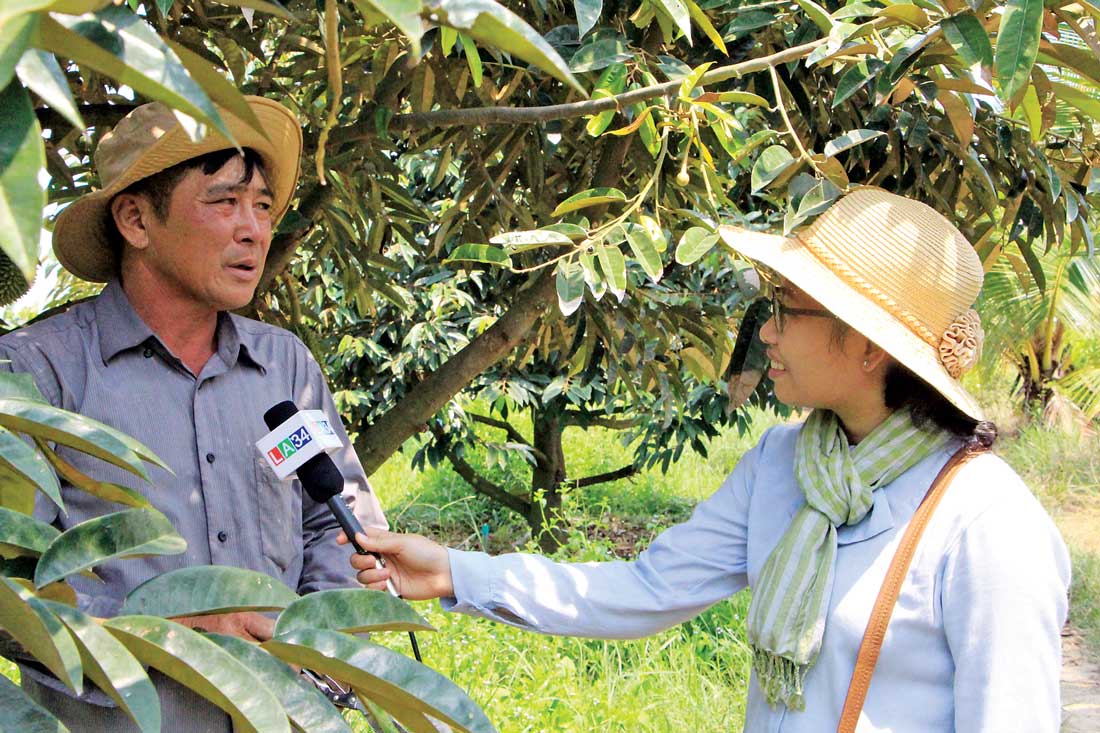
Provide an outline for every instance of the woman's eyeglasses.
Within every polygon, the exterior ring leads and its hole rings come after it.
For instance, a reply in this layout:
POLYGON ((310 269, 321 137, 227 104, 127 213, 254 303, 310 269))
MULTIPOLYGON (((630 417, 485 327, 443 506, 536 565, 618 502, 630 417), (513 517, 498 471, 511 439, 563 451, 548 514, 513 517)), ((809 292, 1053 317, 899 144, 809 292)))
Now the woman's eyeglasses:
POLYGON ((782 334, 787 324, 787 319, 792 316, 799 316, 836 318, 829 310, 822 309, 797 308, 784 305, 780 299, 782 288, 773 284, 766 279, 767 285, 764 292, 764 296, 769 302, 772 317, 774 318, 777 332, 782 334))

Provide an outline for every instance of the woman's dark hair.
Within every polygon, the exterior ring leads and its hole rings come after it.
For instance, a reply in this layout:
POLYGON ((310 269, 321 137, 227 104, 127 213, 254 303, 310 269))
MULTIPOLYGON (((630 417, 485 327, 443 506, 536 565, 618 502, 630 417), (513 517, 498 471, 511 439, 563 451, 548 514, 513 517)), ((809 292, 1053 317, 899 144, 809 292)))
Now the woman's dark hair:
POLYGON ((892 362, 886 371, 884 402, 889 409, 908 409, 914 424, 918 427, 924 427, 930 424, 985 448, 991 447, 996 440, 998 432, 995 424, 988 421, 979 421, 966 415, 937 391, 907 368, 896 362, 892 362))

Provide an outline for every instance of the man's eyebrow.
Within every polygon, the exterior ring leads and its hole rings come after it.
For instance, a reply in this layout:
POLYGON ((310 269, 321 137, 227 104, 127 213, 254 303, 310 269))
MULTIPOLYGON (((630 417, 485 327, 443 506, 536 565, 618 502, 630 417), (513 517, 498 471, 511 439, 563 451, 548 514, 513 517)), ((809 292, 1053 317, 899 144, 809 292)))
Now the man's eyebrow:
MULTIPOLYGON (((207 188, 207 195, 215 195, 223 193, 239 193, 248 189, 248 184, 241 182, 230 184, 226 183, 213 185, 207 188)), ((265 186, 259 190, 259 194, 270 198, 274 198, 273 192, 265 186)))

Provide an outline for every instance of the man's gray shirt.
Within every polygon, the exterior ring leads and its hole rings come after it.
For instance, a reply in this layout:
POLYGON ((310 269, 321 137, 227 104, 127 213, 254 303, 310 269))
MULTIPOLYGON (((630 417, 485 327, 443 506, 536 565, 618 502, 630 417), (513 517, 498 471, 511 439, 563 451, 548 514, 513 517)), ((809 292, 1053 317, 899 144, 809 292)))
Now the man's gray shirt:
MULTIPOLYGON (((61 447, 58 453, 87 475, 135 488, 169 519, 188 544, 184 554, 114 561, 95 569, 103 581, 72 577, 85 611, 101 617, 115 614, 129 590, 166 570, 197 565, 230 565, 259 571, 278 578, 299 593, 355 584, 346 548, 335 543, 338 526, 326 507, 305 496, 298 481, 279 481, 253 444, 268 431, 262 414, 275 403, 290 399, 302 409, 324 409, 346 446, 332 456, 346 478, 344 497, 361 502, 356 513, 368 523, 384 528, 386 521, 346 436, 319 365, 299 339, 287 331, 232 314, 219 314, 216 351, 197 376, 172 355, 132 308, 118 281, 108 284, 99 297, 72 307, 68 312, 0 337, 0 359, 11 360, 2 368, 30 373, 50 403, 104 422, 142 441, 172 468, 172 473, 149 465, 150 483, 94 457, 61 447)), ((64 529, 95 516, 127 508, 62 485, 66 511, 61 513, 47 500, 37 502, 36 516, 64 529)))

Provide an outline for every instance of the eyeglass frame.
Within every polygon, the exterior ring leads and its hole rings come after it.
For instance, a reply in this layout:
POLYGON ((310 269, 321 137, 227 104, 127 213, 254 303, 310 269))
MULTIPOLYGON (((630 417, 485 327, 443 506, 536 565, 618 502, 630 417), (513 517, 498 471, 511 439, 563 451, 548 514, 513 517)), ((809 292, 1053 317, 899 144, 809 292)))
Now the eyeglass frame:
POLYGON ((783 333, 785 329, 785 317, 792 316, 822 317, 836 319, 835 314, 825 309, 796 308, 784 305, 779 299, 779 295, 783 288, 781 284, 782 280, 776 273, 757 267, 761 280, 762 290, 761 295, 769 304, 771 316, 775 321, 777 333, 783 333))

